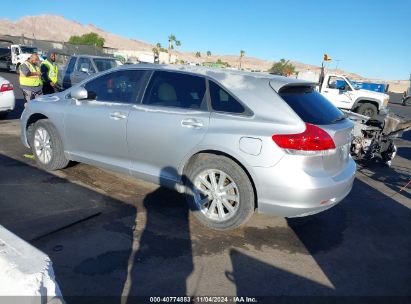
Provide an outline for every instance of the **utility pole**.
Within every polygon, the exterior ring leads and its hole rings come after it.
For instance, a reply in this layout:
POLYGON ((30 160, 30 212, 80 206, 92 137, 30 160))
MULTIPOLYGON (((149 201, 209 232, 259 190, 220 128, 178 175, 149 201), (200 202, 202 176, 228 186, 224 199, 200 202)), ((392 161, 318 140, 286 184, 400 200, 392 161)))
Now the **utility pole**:
POLYGON ((322 83, 324 79, 325 75, 325 66, 326 62, 330 61, 332 60, 330 56, 327 55, 329 54, 324 54, 323 56, 323 60, 321 66, 321 72, 320 72, 319 87, 321 92, 322 83))

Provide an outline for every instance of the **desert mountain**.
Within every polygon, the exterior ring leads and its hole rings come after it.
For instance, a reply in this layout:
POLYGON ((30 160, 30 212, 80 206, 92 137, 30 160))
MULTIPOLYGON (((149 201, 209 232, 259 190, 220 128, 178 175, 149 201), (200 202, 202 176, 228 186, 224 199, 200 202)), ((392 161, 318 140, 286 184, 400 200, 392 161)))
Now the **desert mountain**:
MULTIPOLYGON (((86 25, 75 21, 69 20, 62 16, 52 15, 40 15, 38 16, 26 16, 14 22, 8 19, 0 19, 0 34, 19 36, 23 36, 43 40, 66 42, 73 35, 82 35, 93 31, 105 39, 105 46, 122 50, 131 50, 152 52, 153 44, 146 42, 122 37, 118 35, 107 32, 91 24, 86 25)), ((203 53, 200 59, 196 57, 194 52, 176 52, 179 58, 191 62, 217 61, 219 59, 227 62, 234 67, 238 66, 239 55, 213 55, 208 57, 203 53)), ((270 68, 273 62, 271 61, 245 56, 242 61, 242 66, 248 69, 265 71, 270 68)), ((293 63, 296 67, 297 71, 319 71, 321 67, 294 61, 293 63)), ((333 72, 344 74, 356 79, 363 79, 361 76, 341 70, 335 71, 334 69, 333 72)), ((396 85, 397 81, 390 81, 391 85, 396 85)))
MULTIPOLYGON (((43 40, 57 41, 61 42, 66 41, 73 35, 80 35, 92 32, 96 33, 105 39, 105 46, 122 50, 132 50, 147 51, 151 52, 153 45, 149 43, 137 40, 125 38, 105 31, 91 24, 86 25, 75 21, 69 20, 62 16, 50 15, 42 15, 38 16, 26 16, 14 22, 5 18, 0 20, 0 34, 4 34, 16 36, 20 36, 24 35, 25 37, 43 40)), ((201 58, 196 58, 194 52, 177 52, 180 58, 192 62, 215 61, 218 59, 228 62, 232 67, 237 67, 239 58, 238 55, 214 55, 207 57, 203 53, 201 58)), ((246 56, 243 59, 243 66, 249 69, 258 70, 268 70, 274 62, 246 56)), ((298 62, 292 62, 299 70, 318 70, 319 67, 305 64, 298 62)))

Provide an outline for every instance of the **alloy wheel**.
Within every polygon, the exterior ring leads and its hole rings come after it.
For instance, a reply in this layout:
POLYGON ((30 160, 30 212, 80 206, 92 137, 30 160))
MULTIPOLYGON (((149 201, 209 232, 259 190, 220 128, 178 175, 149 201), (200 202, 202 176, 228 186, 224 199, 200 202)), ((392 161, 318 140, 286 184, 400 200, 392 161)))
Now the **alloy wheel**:
POLYGON ((53 151, 52 150, 52 145, 50 136, 47 130, 41 127, 40 127, 36 129, 34 136, 34 150, 39 161, 43 163, 44 164, 48 164, 51 160, 53 151))
POLYGON ((226 173, 220 170, 214 169, 210 169, 200 173, 194 180, 194 198, 197 208, 208 218, 215 221, 225 221, 235 215, 238 210, 240 202, 240 197, 238 187, 232 178, 226 173))

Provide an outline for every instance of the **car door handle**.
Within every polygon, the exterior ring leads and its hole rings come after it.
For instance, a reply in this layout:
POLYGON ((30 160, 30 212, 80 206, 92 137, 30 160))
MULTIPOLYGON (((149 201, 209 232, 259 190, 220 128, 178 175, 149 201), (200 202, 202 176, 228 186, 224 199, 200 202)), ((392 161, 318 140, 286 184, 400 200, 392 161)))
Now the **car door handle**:
POLYGON ((124 119, 128 116, 127 115, 121 112, 114 112, 110 113, 110 118, 116 120, 124 119))
POLYGON ((330 92, 327 90, 322 91, 325 93, 326 93, 330 92))
POLYGON ((199 128, 203 127, 203 122, 200 120, 195 119, 191 118, 187 119, 185 119, 181 121, 181 125, 184 127, 193 128, 199 128))

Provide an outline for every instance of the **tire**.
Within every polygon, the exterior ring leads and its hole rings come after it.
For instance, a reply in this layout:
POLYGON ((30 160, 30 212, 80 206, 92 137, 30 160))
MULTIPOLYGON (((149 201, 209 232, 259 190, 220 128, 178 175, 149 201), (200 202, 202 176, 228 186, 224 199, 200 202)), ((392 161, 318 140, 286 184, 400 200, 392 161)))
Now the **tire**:
POLYGON ((370 103, 363 103, 365 104, 361 104, 357 109, 357 113, 373 118, 374 117, 378 114, 378 110, 376 106, 370 103))
POLYGON ((186 171, 186 196, 191 211, 195 218, 202 224, 212 229, 219 230, 229 230, 237 228, 246 222, 251 217, 254 212, 255 206, 255 200, 254 189, 248 176, 244 170, 236 163, 232 160, 226 157, 212 154, 199 154, 193 158, 186 171), (224 180, 219 180, 225 175, 224 180), (214 183, 212 180, 214 175, 214 183), (204 202, 201 205, 200 201, 204 202), (223 190, 220 188, 227 188, 223 190))
POLYGON ((411 104, 411 96, 406 98, 405 98, 402 103, 403 106, 410 106, 411 104))
POLYGON ((69 160, 65 156, 62 142, 57 130, 51 122, 46 119, 42 119, 37 121, 34 125, 29 127, 29 132, 28 132, 30 144, 34 157, 38 166, 42 169, 50 171, 61 169, 67 167, 69 160))

